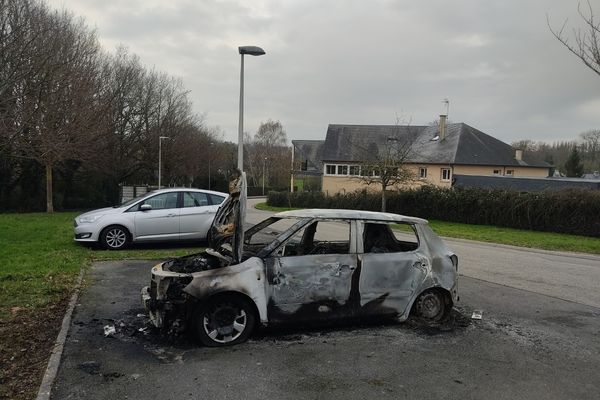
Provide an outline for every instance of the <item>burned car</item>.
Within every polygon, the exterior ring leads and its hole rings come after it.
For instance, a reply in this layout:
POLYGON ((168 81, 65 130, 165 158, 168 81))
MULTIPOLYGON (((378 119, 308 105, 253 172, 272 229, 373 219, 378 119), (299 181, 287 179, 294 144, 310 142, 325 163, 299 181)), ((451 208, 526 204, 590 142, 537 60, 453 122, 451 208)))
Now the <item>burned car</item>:
POLYGON ((153 267, 151 285, 142 289, 142 300, 155 326, 169 330, 190 329, 203 344, 209 346, 230 345, 245 341, 256 326, 290 322, 303 322, 353 317, 392 316, 403 322, 412 312, 425 320, 439 321, 445 317, 457 299, 458 259, 431 229, 426 220, 388 213, 347 210, 301 210, 278 213, 244 232, 242 226, 245 195, 232 193, 217 214, 211 232, 210 247, 204 252, 166 261, 153 267))

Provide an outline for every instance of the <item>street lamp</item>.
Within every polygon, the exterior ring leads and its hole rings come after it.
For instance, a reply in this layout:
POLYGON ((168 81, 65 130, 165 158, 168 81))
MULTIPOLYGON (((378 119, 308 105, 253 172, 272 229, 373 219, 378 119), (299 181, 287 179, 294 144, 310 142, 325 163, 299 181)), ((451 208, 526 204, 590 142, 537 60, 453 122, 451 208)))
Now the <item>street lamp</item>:
POLYGON ((264 197, 265 193, 265 170, 266 162, 268 159, 268 157, 264 157, 263 164, 263 171, 262 188, 262 194, 264 197))
POLYGON ((169 139, 169 137, 163 136, 159 136, 159 155, 158 178, 158 189, 161 189, 161 181, 162 159, 161 161, 162 155, 162 140, 165 139, 169 139))
POLYGON ((238 49, 241 56, 240 84, 239 118, 238 133, 238 169, 243 172, 243 110, 244 88, 244 55, 260 56, 265 54, 265 52, 262 48, 254 46, 240 46, 238 49))
POLYGON ((210 147, 209 149, 208 164, 208 189, 211 190, 211 157, 213 142, 211 142, 209 143, 210 147))

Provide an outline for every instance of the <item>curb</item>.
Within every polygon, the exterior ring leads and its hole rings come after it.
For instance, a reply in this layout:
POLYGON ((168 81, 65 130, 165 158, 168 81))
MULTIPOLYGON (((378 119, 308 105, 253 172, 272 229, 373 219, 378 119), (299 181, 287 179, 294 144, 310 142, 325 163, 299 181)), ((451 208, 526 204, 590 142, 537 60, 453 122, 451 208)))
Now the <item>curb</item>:
POLYGON ((72 315, 81 289, 85 268, 82 268, 80 272, 74 292, 71 298, 65 315, 62 322, 61 328, 54 345, 41 383, 37 395, 36 400, 49 400, 53 384, 57 375, 66 339, 69 329, 72 315))

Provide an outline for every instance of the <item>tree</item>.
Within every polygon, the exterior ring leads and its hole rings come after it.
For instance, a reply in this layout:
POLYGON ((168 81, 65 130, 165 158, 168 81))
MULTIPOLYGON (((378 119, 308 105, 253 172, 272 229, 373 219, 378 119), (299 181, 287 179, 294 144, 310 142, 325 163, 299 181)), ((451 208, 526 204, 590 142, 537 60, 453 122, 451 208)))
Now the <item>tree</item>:
POLYGON ((600 170, 600 130, 590 130, 585 132, 580 135, 582 142, 583 142, 581 146, 583 150, 584 166, 587 170, 591 171, 595 171, 600 170))
POLYGON ((287 145, 287 136, 285 131, 280 121, 274 121, 270 119, 265 122, 261 123, 255 135, 254 140, 259 144, 263 146, 267 149, 270 149, 276 146, 283 146, 287 145))
POLYGON ((536 152, 538 149, 538 145, 535 141, 528 139, 525 139, 517 141, 511 143, 512 148, 523 150, 523 152, 536 152))
POLYGON ((252 140, 247 137, 248 142, 245 146, 248 153, 248 157, 246 157, 250 178, 254 186, 261 186, 263 179, 266 186, 273 187, 281 187, 289 185, 291 162, 291 150, 287 145, 287 135, 280 121, 274 121, 270 119, 265 122, 262 122, 252 140))
POLYGON ((566 173, 566 177, 581 177, 583 173, 583 167, 580 162, 580 158, 579 153, 576 146, 574 146, 564 166, 566 173))
POLYGON ((554 37, 576 56, 589 68, 600 76, 600 24, 595 20, 593 8, 589 0, 587 0, 587 11, 582 10, 581 4, 578 5, 578 12, 584 24, 584 28, 574 28, 572 32, 572 39, 565 32, 567 21, 558 29, 552 27, 548 15, 547 18, 547 23, 550 30, 554 37))
POLYGON ((86 28, 81 21, 77 21, 67 12, 50 12, 42 5, 31 3, 35 7, 39 7, 40 15, 33 29, 40 34, 33 34, 37 37, 36 45, 39 50, 27 55, 30 63, 35 66, 34 73, 23 77, 15 86, 16 98, 13 109, 13 126, 11 140, 14 146, 15 156, 34 160, 44 166, 46 178, 46 210, 53 213, 53 169, 58 163, 68 160, 81 160, 93 152, 94 131, 97 125, 97 56, 99 52, 99 46, 94 33, 86 28))
POLYGON ((355 177, 367 185, 378 185, 381 189, 381 211, 385 213, 387 204, 387 192, 389 188, 399 185, 408 183, 414 179, 414 172, 408 167, 407 162, 418 151, 415 147, 415 143, 418 133, 417 129, 409 125, 401 126, 396 123, 392 134, 386 137, 379 143, 371 142, 355 143, 354 146, 359 149, 360 157, 364 161, 360 166, 360 175, 355 177))

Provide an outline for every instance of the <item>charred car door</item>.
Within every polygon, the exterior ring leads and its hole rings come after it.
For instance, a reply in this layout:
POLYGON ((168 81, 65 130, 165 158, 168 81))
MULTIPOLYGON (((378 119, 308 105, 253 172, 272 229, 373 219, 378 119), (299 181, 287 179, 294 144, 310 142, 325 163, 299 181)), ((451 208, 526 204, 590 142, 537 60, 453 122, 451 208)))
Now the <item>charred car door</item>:
POLYGON ((328 319, 349 316, 352 293, 357 293, 356 283, 352 278, 357 269, 356 243, 351 234, 356 221, 338 221, 334 222, 314 221, 303 228, 285 242, 266 261, 268 285, 268 312, 270 321, 292 321, 328 319))
POLYGON ((361 262, 360 285, 360 300, 362 312, 368 314, 382 314, 397 315, 402 314, 420 286, 427 273, 428 259, 419 250, 419 240, 412 225, 406 224, 401 224, 397 231, 392 231, 390 224, 386 223, 370 223, 361 221, 358 225, 361 233, 363 253, 359 256, 361 262))

